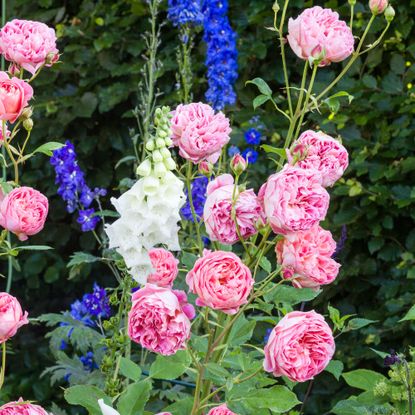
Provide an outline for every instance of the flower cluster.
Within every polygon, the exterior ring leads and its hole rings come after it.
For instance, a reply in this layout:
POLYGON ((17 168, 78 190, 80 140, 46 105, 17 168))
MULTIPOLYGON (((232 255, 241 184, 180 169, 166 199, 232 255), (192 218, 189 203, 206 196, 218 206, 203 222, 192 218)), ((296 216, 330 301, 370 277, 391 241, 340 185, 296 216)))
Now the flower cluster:
POLYGON ((200 0, 168 0, 168 18, 173 24, 175 26, 193 25, 196 26, 202 25, 204 18, 201 8, 200 0))
POLYGON ((205 0, 203 4, 204 22, 204 40, 207 46, 207 54, 205 63, 207 68, 207 75, 209 88, 206 94, 206 99, 215 109, 219 110, 223 109, 226 105, 233 105, 236 101, 236 95, 233 87, 238 77, 238 54, 236 44, 236 35, 231 26, 227 15, 228 9, 228 0, 205 0))
MULTIPOLYGON (((204 206, 206 201, 206 192, 208 184, 208 178, 202 176, 194 179, 191 185, 192 199, 194 208, 196 215, 199 219, 202 217, 203 213, 204 206)), ((186 202, 181 210, 181 214, 185 220, 194 222, 194 220, 190 205, 190 202, 187 189, 185 189, 186 198, 186 202)))
POLYGON ((50 161, 55 170, 56 176, 56 182, 59 186, 58 193, 67 204, 67 210, 71 213, 78 209, 78 217, 77 221, 81 224, 81 228, 83 232, 94 230, 97 225, 100 221, 100 217, 96 215, 95 209, 90 206, 97 197, 106 195, 106 190, 98 188, 91 190, 85 181, 84 173, 80 168, 77 161, 77 157, 74 146, 70 141, 66 141, 65 146, 54 151, 50 161))

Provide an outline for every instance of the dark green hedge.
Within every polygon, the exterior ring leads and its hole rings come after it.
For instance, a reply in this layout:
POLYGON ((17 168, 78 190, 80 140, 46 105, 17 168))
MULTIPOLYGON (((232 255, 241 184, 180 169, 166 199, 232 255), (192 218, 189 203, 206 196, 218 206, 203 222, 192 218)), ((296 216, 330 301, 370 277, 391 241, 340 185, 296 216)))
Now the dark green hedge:
MULTIPOLYGON (((410 323, 397 324, 415 298, 415 144, 414 133, 415 91, 412 86, 415 70, 414 1, 403 4, 396 1, 397 17, 383 45, 361 62, 339 86, 339 90, 347 90, 356 98, 349 107, 345 104, 334 117, 326 108, 312 115, 309 127, 319 126, 327 132, 341 136, 351 155, 351 165, 343 181, 331 191, 333 199, 328 226, 339 237, 342 225, 347 225, 348 239, 341 256, 342 270, 340 278, 319 297, 316 304, 320 310, 325 310, 328 303, 337 307, 344 313, 353 313, 379 322, 354 334, 348 334, 338 340, 339 359, 349 367, 372 367, 382 370, 371 348, 386 350, 390 348, 402 351, 415 341, 410 323)), ((145 2, 140 0, 92 1, 15 0, 7 16, 41 20, 55 26, 60 37, 61 64, 41 75, 36 83, 36 111, 33 147, 47 140, 60 141, 67 139, 74 141, 90 185, 108 188, 110 194, 116 192, 121 178, 130 174, 132 165, 124 164, 114 170, 117 160, 132 152, 130 137, 135 124, 131 110, 136 104, 144 46, 141 36, 147 25, 145 2)), ((47 228, 34 242, 52 245, 56 249, 48 253, 30 254, 23 262, 22 271, 15 276, 13 289, 34 317, 42 313, 64 309, 97 281, 103 284, 112 284, 105 268, 84 269, 75 278, 68 280, 67 261, 72 253, 79 250, 96 251, 95 239, 89 234, 82 234, 74 218, 66 213, 64 205, 57 195, 52 168, 40 157, 25 167, 23 182, 44 191, 51 200, 51 212, 47 228)), ((246 81, 257 76, 265 78, 275 90, 282 87, 282 69, 279 65, 277 40, 266 27, 271 25, 273 0, 230 0, 231 22, 238 32, 240 76, 237 85, 239 101, 229 112, 234 121, 234 144, 242 144, 242 129, 254 114, 251 103, 255 95, 254 87, 245 87, 246 81)), ((49 387, 49 380, 38 376, 51 361, 43 327, 33 325, 18 336, 9 372, 8 387, 1 398, 21 396, 42 401, 60 401, 61 392, 49 387)), ((174 89, 176 73, 175 50, 178 34, 167 22, 163 29, 160 57, 164 64, 159 84, 162 95, 158 101, 174 106, 178 99, 174 89)), ((336 385, 323 377, 316 385, 310 409, 320 414, 348 392, 343 384, 336 385)), ((266 125, 268 141, 278 145, 286 133, 286 121, 268 107, 256 111, 266 125)), ((198 34, 193 67, 196 73, 195 99, 202 100, 206 84, 203 65, 204 47, 198 34)), ((348 17, 347 1, 293 1, 289 12, 295 16, 300 8, 318 4, 335 8, 348 17)), ((358 2, 355 29, 358 35, 368 18, 366 2, 358 2)), ((334 65, 320 72, 317 84, 332 79, 339 65, 334 65)), ((289 67, 293 77, 299 77, 298 61, 290 52, 289 67)), ((267 163, 258 163, 255 167, 259 174, 256 184, 269 172, 267 163)), ((380 18, 369 40, 384 27, 380 18)))

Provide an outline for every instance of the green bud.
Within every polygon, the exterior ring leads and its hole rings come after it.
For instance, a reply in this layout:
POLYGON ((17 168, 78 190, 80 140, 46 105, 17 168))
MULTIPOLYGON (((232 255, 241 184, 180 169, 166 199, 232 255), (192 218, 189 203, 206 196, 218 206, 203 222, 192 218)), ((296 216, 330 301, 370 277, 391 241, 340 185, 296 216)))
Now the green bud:
POLYGON ((162 138, 157 138, 156 140, 156 144, 157 148, 161 149, 164 148, 165 148, 166 144, 164 139, 162 138))
POLYGON ((390 4, 386 9, 384 14, 386 19, 388 23, 391 23, 394 19, 396 13, 394 9, 390 4))
POLYGON ((172 171, 172 170, 176 169, 176 164, 173 158, 169 157, 164 160, 164 164, 167 169, 168 170, 172 171))
POLYGON ((33 111, 31 107, 26 107, 22 112, 20 116, 22 119, 26 119, 31 118, 31 117, 33 113, 33 111))
POLYGON ((24 127, 27 131, 31 131, 33 127, 34 124, 32 119, 30 118, 29 118, 25 120, 24 119, 23 124, 24 127))
POLYGON ((166 137, 165 139, 165 143, 167 147, 170 147, 173 143, 172 139, 170 137, 166 137))
POLYGON ((150 139, 152 140, 149 140, 146 144, 146 149, 149 151, 153 151, 155 148, 155 144, 154 140, 150 139))
POLYGON ((273 5, 272 8, 272 10, 275 12, 273 13, 278 13, 280 9, 280 7, 278 3, 278 0, 276 0, 273 5))
POLYGON ((160 152, 159 150, 155 150, 152 154, 153 161, 156 163, 162 162, 163 161, 163 157, 160 152))
POLYGON ((137 167, 136 174, 139 176, 145 177, 150 175, 152 167, 149 159, 146 159, 137 167))
POLYGON ((167 172, 167 170, 164 163, 163 162, 159 162, 155 164, 154 168, 154 172, 157 177, 163 177, 167 172))
POLYGON ((349 5, 351 6, 355 6, 356 2, 356 0, 348 0, 349 5))
POLYGON ((161 149, 160 148, 160 152, 163 158, 164 159, 171 158, 171 154, 169 150, 165 147, 161 149))

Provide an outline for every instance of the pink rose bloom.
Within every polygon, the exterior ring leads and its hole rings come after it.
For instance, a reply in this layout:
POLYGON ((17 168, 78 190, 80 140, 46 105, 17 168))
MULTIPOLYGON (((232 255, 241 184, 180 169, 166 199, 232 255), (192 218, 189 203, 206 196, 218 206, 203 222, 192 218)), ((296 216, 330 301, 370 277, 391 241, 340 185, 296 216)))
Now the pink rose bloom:
POLYGON ((161 287, 151 284, 146 284, 146 286, 133 294, 132 301, 132 307, 129 313, 128 324, 129 337, 135 342, 141 344, 141 346, 149 350, 166 356, 174 354, 179 350, 186 348, 186 342, 190 337, 191 324, 188 315, 191 315, 191 305, 189 308, 183 301, 186 296, 184 292, 175 292, 168 288, 161 287), (178 298, 178 293, 181 298, 178 298))
POLYGON ((3 292, 0 295, 0 344, 3 343, 15 335, 18 329, 22 326, 29 323, 27 318, 28 314, 27 312, 23 312, 20 304, 16 298, 7 293, 3 292))
POLYGON ((29 72, 33 75, 43 65, 50 66, 59 59, 59 52, 56 46, 56 37, 55 30, 40 22, 15 19, 3 26, 0 32, 0 52, 4 55, 5 59, 15 63, 29 72))
POLYGON ((226 404, 223 404, 223 405, 213 408, 209 411, 208 415, 238 415, 227 408, 226 404))
POLYGON ((370 0, 369 3, 370 10, 375 14, 380 14, 384 12, 387 7, 389 3, 388 0, 370 0))
MULTIPOLYGON (((0 144, 3 140, 4 142, 3 133, 2 122, 1 124, 0 122, 0 144)), ((6 138, 8 139, 10 137, 11 133, 6 125, 6 138)))
POLYGON ((148 282, 157 285, 161 287, 171 287, 174 281, 178 274, 178 261, 171 252, 162 248, 154 248, 149 251, 150 260, 155 271, 148 276, 148 282))
POLYGON ((213 309, 222 311, 227 314, 236 314, 240 306, 247 303, 248 297, 252 289, 254 282, 250 271, 234 253, 222 251, 213 251, 205 250, 204 255, 195 262, 194 267, 188 274, 186 278, 186 282, 192 292, 198 296, 196 304, 200 306, 207 306, 213 309))
POLYGON ((327 285, 334 281, 338 274, 340 266, 332 257, 336 249, 336 243, 333 239, 330 231, 325 230, 318 225, 309 230, 293 233, 286 235, 284 239, 278 242, 276 246, 277 261, 283 268, 283 277, 287 279, 292 279, 293 285, 299 288, 313 288, 317 289, 322 285, 327 285))
POLYGON ((352 32, 346 22, 339 20, 339 14, 329 9, 324 9, 319 6, 315 6, 304 10, 296 19, 289 18, 287 39, 295 54, 302 59, 306 60, 311 57, 316 58, 323 58, 319 66, 324 66, 328 65, 332 62, 339 62, 344 60, 352 54, 354 50, 354 38, 352 32))
POLYGON ((48 413, 40 406, 30 403, 22 403, 25 401, 21 398, 16 402, 11 402, 4 405, 0 407, 0 415, 48 415, 48 413))
POLYGON ((348 166, 348 153, 344 146, 338 141, 327 135, 321 132, 316 132, 309 130, 301 134, 298 140, 292 145, 292 152, 288 152, 288 158, 291 163, 293 160, 293 154, 299 153, 305 150, 305 156, 300 158, 296 166, 305 169, 315 169, 321 174, 322 184, 325 187, 331 186, 341 177, 348 166))
POLYGON ((35 235, 43 229, 48 212, 48 198, 38 191, 30 187, 20 187, 14 189, 8 194, 0 194, 0 226, 15 234, 22 241, 27 240, 29 236, 35 235))
POLYGON ((156 414, 157 415, 173 415, 169 412, 164 412, 156 414))
POLYGON ((18 78, 14 77, 10 79, 6 72, 0 72, 0 120, 9 121, 12 123, 19 117, 23 110, 28 104, 33 95, 33 89, 28 83, 18 78))
POLYGON ((280 172, 270 176, 267 182, 262 187, 259 193, 259 197, 263 205, 266 216, 274 232, 281 234, 286 234, 310 229, 325 218, 329 204, 329 195, 322 185, 320 175, 314 170, 304 170, 287 164, 280 172))
POLYGON ((264 350, 265 354, 264 369, 268 372, 272 372, 275 377, 286 376, 292 381, 303 382, 312 379, 326 368, 332 358, 335 351, 335 344, 331 328, 327 324, 322 316, 314 311, 306 312, 295 311, 287 314, 277 325, 272 331, 267 344, 264 350))
POLYGON ((233 177, 227 173, 218 177, 207 185, 207 198, 204 207, 203 217, 207 232, 211 240, 220 242, 224 244, 233 244, 239 241, 235 221, 232 215, 232 203, 234 192, 236 201, 235 205, 236 221, 238 225, 241 236, 245 239, 257 233, 256 225, 259 219, 264 220, 264 214, 259 201, 253 190, 251 189, 240 192, 235 188, 233 177))
POLYGON ((179 154, 184 158, 191 161, 195 164, 205 160, 211 163, 216 163, 220 156, 222 148, 229 142, 231 130, 229 120, 224 114, 220 112, 215 114, 213 108, 206 104, 200 103, 194 103, 186 105, 179 105, 174 112, 171 124, 173 145, 179 147, 179 154))

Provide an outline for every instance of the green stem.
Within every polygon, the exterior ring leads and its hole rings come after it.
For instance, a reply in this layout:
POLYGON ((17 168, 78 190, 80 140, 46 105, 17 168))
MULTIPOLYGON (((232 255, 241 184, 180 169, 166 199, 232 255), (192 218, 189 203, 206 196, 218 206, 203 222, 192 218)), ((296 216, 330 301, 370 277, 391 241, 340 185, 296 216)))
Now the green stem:
POLYGON ((350 22, 349 26, 351 30, 353 30, 353 26, 354 14, 354 4, 351 4, 351 13, 350 22))
POLYGON ((1 390, 4 383, 6 367, 6 342, 3 342, 2 345, 2 364, 0 374, 0 390, 1 390))

